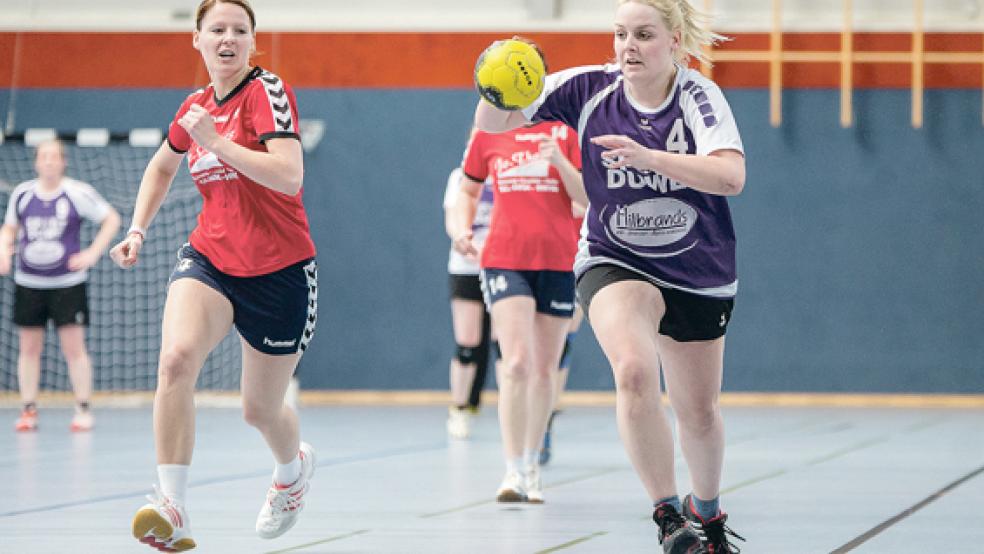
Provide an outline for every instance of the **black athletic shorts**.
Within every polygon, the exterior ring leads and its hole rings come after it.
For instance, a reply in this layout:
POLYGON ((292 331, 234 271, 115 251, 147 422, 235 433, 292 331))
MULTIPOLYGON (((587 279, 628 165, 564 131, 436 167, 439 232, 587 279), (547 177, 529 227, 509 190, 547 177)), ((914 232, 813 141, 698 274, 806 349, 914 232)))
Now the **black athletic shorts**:
POLYGON ((734 303, 734 298, 724 299, 694 294, 656 284, 642 274, 611 264, 603 264, 590 268, 581 275, 577 283, 578 298, 586 315, 589 313, 589 306, 596 293, 606 286, 620 281, 633 280, 649 283, 660 290, 667 310, 659 324, 659 333, 680 342, 704 341, 716 339, 726 334, 727 326, 731 319, 734 303))
POLYGON ((14 312, 13 320, 16 325, 24 327, 44 327, 49 319, 53 321, 56 327, 75 324, 85 326, 89 325, 89 311, 86 282, 65 288, 45 289, 37 289, 16 285, 15 291, 14 312))
POLYGON ((281 355, 303 352, 314 334, 317 309, 317 266, 314 259, 305 260, 268 274, 251 277, 237 277, 223 273, 188 243, 178 250, 178 261, 168 283, 184 278, 193 278, 216 290, 232 303, 234 324, 242 338, 255 349, 266 354, 281 355))
POLYGON ((483 302, 483 298, 481 286, 481 281, 479 275, 467 275, 449 274, 449 298, 479 302, 483 302))

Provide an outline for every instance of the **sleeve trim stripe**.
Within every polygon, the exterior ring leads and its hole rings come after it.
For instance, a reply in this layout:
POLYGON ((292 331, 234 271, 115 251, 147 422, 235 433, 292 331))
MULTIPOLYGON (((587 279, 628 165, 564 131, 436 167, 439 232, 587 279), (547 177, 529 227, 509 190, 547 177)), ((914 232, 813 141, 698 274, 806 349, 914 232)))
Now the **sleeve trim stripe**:
POLYGON ((275 132, 267 133, 263 134, 258 137, 259 142, 263 143, 270 139, 275 138, 291 138, 295 139, 299 141, 301 140, 300 136, 296 133, 292 132, 279 132, 275 132))
POLYGON ((182 150, 176 147, 169 137, 167 137, 166 141, 168 145, 172 150, 173 151, 178 154, 183 154, 187 153, 187 150, 182 150))

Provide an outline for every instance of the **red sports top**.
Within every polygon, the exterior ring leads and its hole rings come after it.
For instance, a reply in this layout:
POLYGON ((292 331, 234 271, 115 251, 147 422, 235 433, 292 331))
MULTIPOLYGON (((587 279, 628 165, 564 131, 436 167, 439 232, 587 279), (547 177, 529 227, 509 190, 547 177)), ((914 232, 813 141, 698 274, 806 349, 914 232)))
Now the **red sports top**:
POLYGON ((302 191, 291 197, 258 184, 194 142, 177 122, 195 102, 208 110, 220 135, 254 151, 266 151, 265 141, 272 138, 291 138, 299 140, 296 101, 293 90, 275 75, 256 66, 240 84, 223 99, 218 99, 212 85, 190 94, 178 111, 168 131, 168 143, 175 152, 187 153, 190 172, 204 200, 197 224, 190 237, 190 243, 221 271, 230 275, 243 277, 267 274, 314 256, 315 250, 302 200, 302 191))
POLYGON ((556 122, 544 122, 499 134, 492 134, 479 131, 475 133, 466 151, 463 170, 469 178, 482 183, 491 175, 494 198, 490 232, 483 248, 480 262, 482 267, 515 270, 539 270, 572 271, 578 238, 573 220, 571 200, 564 187, 557 169, 539 155, 539 143, 544 138, 555 137, 564 155, 580 170, 581 160, 576 132, 566 125, 556 122))

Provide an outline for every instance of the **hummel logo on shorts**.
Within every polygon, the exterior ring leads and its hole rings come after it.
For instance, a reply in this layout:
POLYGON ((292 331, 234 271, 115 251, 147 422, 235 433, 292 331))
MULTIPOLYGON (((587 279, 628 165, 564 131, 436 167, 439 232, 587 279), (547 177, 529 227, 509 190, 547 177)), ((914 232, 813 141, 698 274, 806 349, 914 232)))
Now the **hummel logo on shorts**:
POLYGON ((276 348, 280 348, 293 347, 298 339, 276 341, 272 340, 268 337, 263 337, 263 343, 264 345, 276 348))

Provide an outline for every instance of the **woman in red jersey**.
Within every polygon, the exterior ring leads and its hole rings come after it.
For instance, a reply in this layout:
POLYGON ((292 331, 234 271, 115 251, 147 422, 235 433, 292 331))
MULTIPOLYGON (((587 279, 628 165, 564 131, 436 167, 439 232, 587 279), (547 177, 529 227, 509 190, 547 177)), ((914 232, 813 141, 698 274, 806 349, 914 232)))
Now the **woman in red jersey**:
POLYGON ((551 374, 556 371, 574 308, 573 266, 577 237, 573 224, 572 201, 583 189, 579 169, 580 157, 576 134, 570 127, 559 123, 542 123, 498 135, 477 131, 469 144, 462 169, 464 176, 453 225, 454 247, 465 255, 479 255, 472 241, 472 222, 481 186, 487 177, 492 177, 494 198, 491 227, 481 254, 483 292, 491 314, 502 356, 498 374, 500 426, 507 473, 497 492, 498 502, 544 502, 539 473, 539 452, 552 408, 553 388, 551 374))
POLYGON ((296 412, 284 405, 284 394, 297 363, 313 333, 316 314, 316 253, 301 200, 303 165, 294 92, 277 76, 249 63, 255 47, 255 15, 247 0, 203 0, 197 9, 193 45, 201 54, 212 82, 188 96, 170 126, 167 139, 149 162, 139 189, 131 227, 125 239, 113 248, 110 255, 124 269, 136 265, 149 225, 160 206, 185 155, 204 204, 188 243, 178 250, 178 261, 170 279, 164 314, 157 389, 154 404, 154 429, 160 489, 136 514, 131 528, 136 539, 161 550, 180 551, 195 548, 184 503, 194 439, 194 388, 201 367, 210 351, 235 327, 241 334, 243 418, 262 433, 276 460, 273 481, 256 522, 256 532, 263 538, 278 537, 296 522, 315 463, 313 449, 300 441, 296 412))

